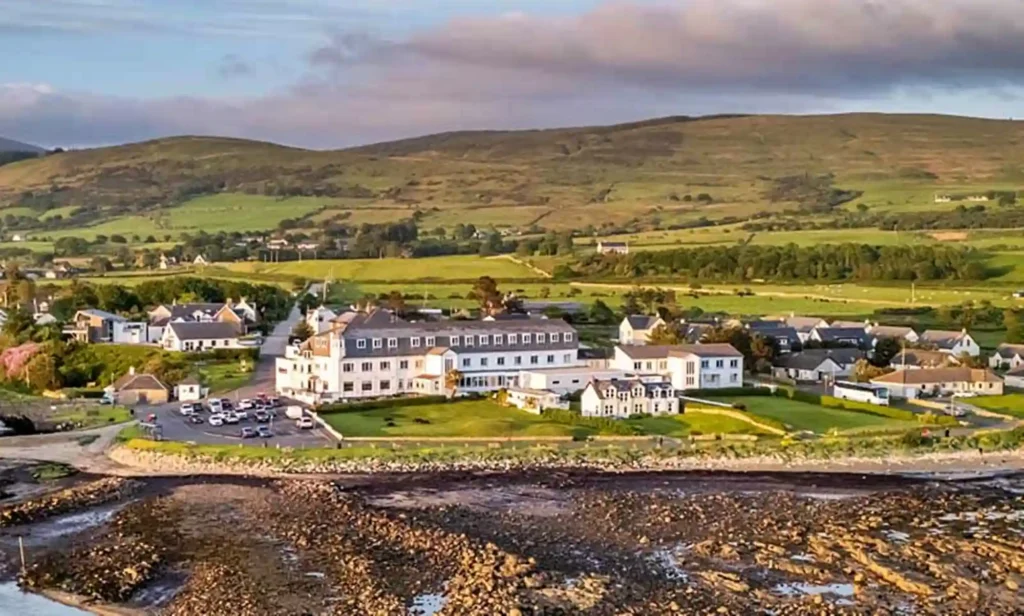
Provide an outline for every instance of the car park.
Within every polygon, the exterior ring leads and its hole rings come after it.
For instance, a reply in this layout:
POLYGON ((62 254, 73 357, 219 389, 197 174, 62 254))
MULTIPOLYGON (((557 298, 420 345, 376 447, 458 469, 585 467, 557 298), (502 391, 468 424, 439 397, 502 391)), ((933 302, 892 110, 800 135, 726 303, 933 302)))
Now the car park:
POLYGON ((248 411, 240 409, 233 411, 240 421, 246 421, 249 419, 249 415, 248 411))
POLYGON ((192 414, 187 417, 187 422, 191 424, 200 424, 204 423, 204 420, 196 414, 192 414))
POLYGON ((239 415, 232 411, 229 411, 222 414, 223 419, 224 423, 229 424, 236 424, 240 421, 239 415))
POLYGON ((281 402, 280 398, 274 397, 268 397, 266 401, 267 405, 272 408, 276 408, 282 406, 282 402, 281 402))
POLYGON ((314 428, 314 423, 312 417, 305 416, 298 419, 296 423, 297 428, 302 429, 310 429, 314 428))
POLYGON ((253 408, 253 401, 249 399, 242 399, 237 406, 238 410, 249 410, 253 408))
POLYGON ((259 426, 256 431, 258 436, 261 438, 272 438, 273 434, 268 426, 259 426))
POLYGON ((189 403, 185 403, 181 405, 180 410, 181 414, 187 416, 196 413, 196 409, 194 408, 193 404, 189 403))
POLYGON ((210 416, 209 421, 210 426, 222 426, 225 422, 225 417, 221 414, 217 413, 210 416))
POLYGON ((256 432, 253 428, 247 427, 242 427, 240 433, 242 439, 255 438, 256 436, 256 432))
POLYGON ((266 423, 270 421, 271 415, 267 411, 259 410, 254 413, 254 418, 257 423, 266 423))

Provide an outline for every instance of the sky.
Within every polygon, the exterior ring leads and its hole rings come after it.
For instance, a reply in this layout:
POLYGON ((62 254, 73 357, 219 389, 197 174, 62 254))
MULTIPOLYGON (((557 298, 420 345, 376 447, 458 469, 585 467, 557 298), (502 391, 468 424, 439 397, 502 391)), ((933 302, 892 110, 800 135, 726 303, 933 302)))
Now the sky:
POLYGON ((1007 118, 1024 108, 1024 0, 0 0, 0 136, 50 147, 89 147, 186 134, 244 137, 312 148, 335 148, 451 130, 537 128, 622 122, 661 116, 731 113, 833 113, 855 111, 938 113, 1007 118))

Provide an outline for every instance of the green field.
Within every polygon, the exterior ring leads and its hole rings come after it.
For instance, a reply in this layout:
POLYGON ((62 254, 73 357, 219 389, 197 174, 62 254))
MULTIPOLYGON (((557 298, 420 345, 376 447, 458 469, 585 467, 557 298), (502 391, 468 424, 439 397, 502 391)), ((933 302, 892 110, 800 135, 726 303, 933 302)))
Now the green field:
MULTIPOLYGON (((478 400, 443 404, 412 406, 326 414, 322 416, 331 426, 347 437, 543 437, 596 436, 600 430, 591 426, 565 423, 509 407, 503 407, 489 400, 478 400)), ((760 434, 760 430, 741 420, 693 411, 681 415, 622 420, 626 424, 633 426, 642 435, 659 435, 682 437, 692 434, 760 434)))
POLYGON ((750 413, 779 421, 798 431, 806 430, 820 434, 824 434, 834 430, 846 434, 867 431, 901 431, 916 428, 920 425, 914 422, 896 420, 871 414, 824 407, 812 404, 781 398, 762 396, 730 398, 731 403, 742 403, 750 413))
POLYGON ((51 419, 54 423, 69 422, 76 424, 77 429, 86 429, 130 421, 132 417, 128 409, 123 407, 114 407, 89 405, 91 406, 76 406, 55 414, 51 419))
POLYGON ((326 279, 343 281, 378 280, 400 281, 433 280, 471 280, 487 275, 499 279, 522 279, 537 278, 537 274, 528 268, 504 258, 485 258, 473 256, 447 256, 421 259, 366 259, 298 261, 282 263, 240 263, 224 264, 228 271, 242 273, 270 274, 284 276, 300 276, 315 280, 326 279))
POLYGON ((1024 394, 1018 393, 1013 393, 1000 396, 981 396, 974 398, 968 399, 969 404, 994 412, 1019 418, 1024 420, 1024 394))

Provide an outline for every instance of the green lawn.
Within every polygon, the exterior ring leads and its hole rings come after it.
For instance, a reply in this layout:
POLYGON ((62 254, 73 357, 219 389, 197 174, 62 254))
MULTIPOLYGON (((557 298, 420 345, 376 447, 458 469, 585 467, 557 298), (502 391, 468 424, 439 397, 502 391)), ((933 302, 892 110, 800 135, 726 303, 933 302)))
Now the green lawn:
POLYGON ((998 396, 981 396, 967 400, 969 404, 994 412, 1024 419, 1024 394, 1017 393, 998 396))
POLYGON ((487 275, 499 280, 512 278, 519 279, 538 278, 537 274, 528 268, 504 258, 485 258, 474 256, 447 256, 443 257, 412 259, 397 259, 308 260, 282 263, 236 263, 226 264, 226 269, 234 272, 299 276, 315 279, 330 278, 337 280, 373 280, 404 281, 427 280, 469 280, 487 275))
POLYGON ((888 430, 898 431, 920 427, 918 423, 898 420, 869 414, 823 407, 812 404, 781 398, 762 396, 735 397, 728 401, 735 403, 742 403, 749 412, 782 422, 796 430, 805 430, 823 434, 835 429, 843 433, 863 431, 888 430))
POLYGON ((200 367, 203 385, 210 388, 211 393, 220 393, 237 389, 244 386, 251 380, 253 367, 251 361, 247 361, 248 369, 243 372, 240 361, 226 361, 226 362, 210 364, 200 367))
POLYGON ((84 407, 76 407, 56 414, 51 420, 56 423, 71 422, 79 425, 79 429, 86 429, 130 421, 132 417, 128 409, 123 407, 97 406, 84 407))
POLYGON ((645 434, 657 434, 676 437, 684 437, 689 435, 706 434, 765 434, 765 432, 749 423, 731 417, 702 413, 698 410, 686 410, 682 415, 650 417, 641 419, 630 419, 624 421, 637 427, 645 434))

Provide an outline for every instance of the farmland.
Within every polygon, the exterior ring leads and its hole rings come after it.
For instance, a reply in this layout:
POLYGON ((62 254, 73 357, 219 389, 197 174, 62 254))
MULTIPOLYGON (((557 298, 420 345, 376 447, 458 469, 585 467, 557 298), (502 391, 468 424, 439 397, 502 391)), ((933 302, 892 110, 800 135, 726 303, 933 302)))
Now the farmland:
POLYGON ((322 260, 276 263, 244 263, 226 264, 225 270, 242 274, 249 273, 283 276, 300 276, 316 280, 328 279, 347 281, 375 280, 380 281, 423 281, 470 280, 486 275, 501 279, 533 279, 538 275, 528 268, 505 258, 484 258, 473 256, 453 256, 421 259, 368 259, 322 260))

